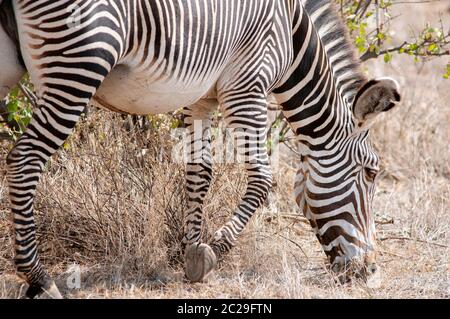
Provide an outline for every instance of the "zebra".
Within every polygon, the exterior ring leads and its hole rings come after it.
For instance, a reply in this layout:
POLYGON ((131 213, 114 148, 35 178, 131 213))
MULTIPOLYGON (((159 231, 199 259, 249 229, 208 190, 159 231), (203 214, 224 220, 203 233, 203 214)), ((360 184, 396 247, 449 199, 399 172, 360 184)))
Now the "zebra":
POLYGON ((309 220, 334 270, 339 270, 355 261, 363 261, 364 269, 375 270, 375 232, 371 206, 379 159, 368 142, 369 130, 376 116, 393 108, 400 101, 399 86, 395 80, 388 78, 369 80, 361 73, 345 31, 330 0, 126 0, 0 0, 3 27, 0 31, 1 48, 0 99, 28 71, 35 88, 39 106, 25 132, 17 141, 7 157, 7 176, 14 227, 16 272, 29 284, 26 297, 33 298, 45 292, 53 298, 62 298, 61 294, 39 259, 33 210, 35 191, 46 163, 72 132, 84 109, 95 98, 105 109, 128 114, 164 113, 184 107, 190 157, 186 166, 186 185, 188 197, 183 241, 186 278, 193 282, 201 282, 215 269, 217 262, 231 250, 253 215, 265 200, 272 186, 272 177, 266 142, 268 99, 275 98, 296 135, 300 146, 299 168, 295 185, 296 199, 302 211, 309 220), (214 235, 209 243, 201 243, 203 212, 202 207, 212 179, 213 161, 210 153, 212 114, 220 106, 226 126, 236 129, 238 152, 245 159, 248 181, 246 193, 231 217, 214 235))

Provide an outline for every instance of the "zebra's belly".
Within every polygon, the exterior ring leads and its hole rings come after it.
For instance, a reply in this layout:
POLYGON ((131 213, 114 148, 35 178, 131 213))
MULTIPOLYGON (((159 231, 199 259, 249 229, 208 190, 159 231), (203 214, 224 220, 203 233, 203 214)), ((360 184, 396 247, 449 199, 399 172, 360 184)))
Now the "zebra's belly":
POLYGON ((202 83, 187 84, 170 77, 160 77, 155 79, 150 74, 130 72, 127 67, 123 67, 119 66, 110 73, 97 92, 94 101, 99 106, 121 113, 141 115, 167 113, 193 104, 204 97, 212 98, 211 89, 213 83, 209 80, 202 83))

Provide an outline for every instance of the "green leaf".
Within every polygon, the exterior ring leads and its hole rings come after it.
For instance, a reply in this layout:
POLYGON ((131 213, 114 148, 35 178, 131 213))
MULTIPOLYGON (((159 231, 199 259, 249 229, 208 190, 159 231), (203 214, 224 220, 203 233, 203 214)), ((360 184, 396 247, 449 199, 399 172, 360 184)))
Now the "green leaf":
POLYGON ((387 63, 391 62, 393 57, 392 54, 388 53, 387 52, 384 56, 384 62, 387 63))
POLYGON ((19 102, 18 100, 14 100, 10 102, 7 105, 8 114, 9 113, 14 113, 18 111, 19 107, 19 102))
POLYGON ((70 149, 70 143, 69 142, 65 142, 63 145, 63 149, 67 151, 68 150, 70 149))
POLYGON ((7 121, 10 122, 12 122, 14 119, 14 114, 13 113, 9 113, 7 117, 7 121))
POLYGON ((443 75, 444 79, 450 79, 450 63, 448 63, 446 67, 446 73, 443 75))
POLYGON ((437 44, 433 43, 429 45, 427 49, 429 52, 434 53, 439 53, 439 46, 437 44))
POLYGON ((180 120, 176 119, 177 120, 173 120, 170 126, 171 129, 175 129, 180 128, 183 124, 184 123, 180 120))
POLYGON ((414 43, 412 43, 408 45, 408 49, 411 51, 416 51, 418 49, 418 45, 414 43))
POLYGON ((380 31, 377 35, 377 38, 380 40, 385 40, 386 38, 386 34, 385 34, 381 32, 380 31))

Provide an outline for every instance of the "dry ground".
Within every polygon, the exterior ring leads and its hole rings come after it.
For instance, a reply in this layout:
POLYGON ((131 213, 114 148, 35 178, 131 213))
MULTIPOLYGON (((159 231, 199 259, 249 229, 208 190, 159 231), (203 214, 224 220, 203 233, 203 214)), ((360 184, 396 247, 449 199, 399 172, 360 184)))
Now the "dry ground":
MULTIPOLYGON (((74 298, 333 298, 450 298, 450 145, 450 85, 441 76, 444 61, 437 61, 423 66, 406 59, 397 59, 390 66, 378 61, 367 64, 367 71, 374 76, 391 75, 400 81, 404 98, 401 108, 382 118, 373 131, 372 140, 382 159, 384 173, 379 182, 374 206, 377 222, 381 264, 384 278, 380 289, 370 289, 359 283, 341 286, 325 267, 325 258, 308 225, 299 217, 292 197, 293 155, 286 152, 276 172, 277 186, 272 205, 261 210, 235 249, 206 284, 185 284, 176 243, 180 237, 180 217, 186 200, 183 196, 183 167, 170 162, 171 143, 162 123, 160 129, 129 133, 125 130, 121 117, 102 112, 93 115, 82 123, 64 151, 60 152, 49 165, 39 189, 36 206, 43 261, 68 298, 74 298), (81 290, 66 289, 67 268, 74 264, 81 267, 81 290)), ((204 236, 210 235, 232 210, 245 186, 243 169, 220 164, 215 170, 216 178, 206 205, 207 223, 204 236)), ((15 278, 11 260, 13 252, 10 230, 4 160, 0 164, 0 298, 16 298, 23 293, 24 285, 15 278)), ((402 11, 419 26, 441 11, 449 22, 448 2, 410 6, 402 11)), ((406 17, 398 31, 410 32, 406 17)), ((5 158, 9 145, 2 144, 0 158, 5 158)))

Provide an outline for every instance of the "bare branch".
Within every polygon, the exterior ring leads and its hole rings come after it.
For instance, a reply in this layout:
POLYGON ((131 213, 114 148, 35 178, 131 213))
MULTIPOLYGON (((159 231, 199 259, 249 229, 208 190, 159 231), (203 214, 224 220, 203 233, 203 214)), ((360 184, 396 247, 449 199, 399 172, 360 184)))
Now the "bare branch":
POLYGON ((421 4, 428 3, 441 2, 441 0, 419 0, 415 1, 413 0, 411 1, 396 1, 392 3, 392 5, 405 4, 421 4))
POLYGON ((27 87, 21 83, 19 83, 19 87, 22 92, 24 95, 30 102, 35 109, 37 106, 37 96, 27 87))
POLYGON ((417 239, 408 237, 401 237, 394 236, 390 237, 381 238, 378 240, 383 241, 395 240, 402 241, 412 241, 425 244, 432 245, 439 247, 445 248, 449 248, 449 246, 447 245, 434 242, 417 239))
POLYGON ((358 6, 355 12, 359 19, 363 17, 366 13, 369 7, 373 0, 365 0, 360 2, 359 2, 358 6))
MULTIPOLYGON (((365 62, 371 59, 375 59, 382 55, 390 53, 397 52, 406 47, 409 43, 405 42, 404 43, 396 47, 388 48, 390 49, 381 50, 380 52, 370 51, 369 50, 360 57, 360 61, 365 62)), ((428 57, 435 57, 450 56, 450 50, 446 50, 438 53, 419 54, 415 54, 414 56, 427 58, 428 57)))
POLYGON ((10 134, 4 132, 0 132, 0 141, 7 141, 11 142, 15 140, 13 138, 10 134))
POLYGON ((382 55, 389 53, 396 52, 400 50, 406 46, 409 43, 405 42, 404 43, 396 47, 391 48, 383 50, 378 53, 374 51, 369 51, 371 50, 366 51, 360 58, 361 61, 364 62, 368 60, 377 58, 382 55))

